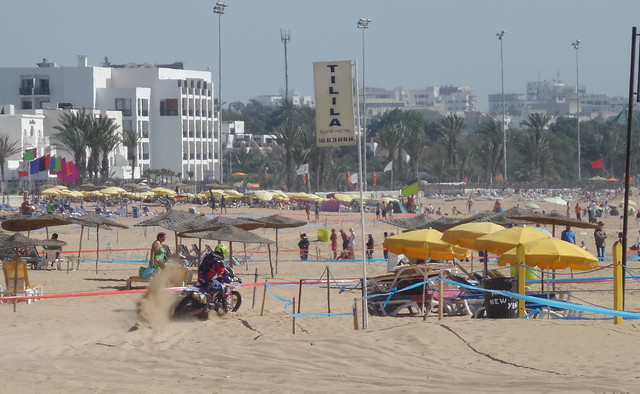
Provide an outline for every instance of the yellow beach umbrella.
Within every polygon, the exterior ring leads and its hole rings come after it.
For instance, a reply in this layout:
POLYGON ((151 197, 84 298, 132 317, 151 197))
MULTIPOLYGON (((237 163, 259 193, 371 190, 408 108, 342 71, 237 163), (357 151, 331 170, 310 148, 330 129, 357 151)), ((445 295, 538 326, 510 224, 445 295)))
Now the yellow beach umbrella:
POLYGON ((272 200, 273 198, 273 194, 267 191, 262 190, 258 190, 252 195, 259 200, 267 202, 272 200))
POLYGON ((418 230, 411 231, 388 237, 383 242, 384 247, 393 253, 398 254, 403 254, 410 258, 423 259, 431 258, 439 260, 449 260, 455 258, 465 258, 469 256, 468 250, 446 242, 442 240, 442 233, 433 229, 418 230))
POLYGON ((334 199, 337 201, 345 203, 350 203, 353 199, 354 198, 350 196, 345 194, 339 193, 335 193, 334 195, 334 199))
POLYGON ((50 188, 42 191, 41 194, 48 196, 56 196, 60 194, 60 190, 54 188, 50 188))
POLYGON ((244 196, 243 194, 234 189, 224 190, 225 197, 226 196, 230 198, 240 198, 244 196))
MULTIPOLYGON (((598 268, 598 259, 589 252, 574 244, 551 237, 527 242, 520 244, 524 247, 525 257, 524 264, 531 267, 536 266, 544 270, 549 269, 561 269, 570 268, 578 270, 588 270, 598 268)), ((500 255, 497 265, 504 266, 508 264, 515 265, 519 263, 516 253, 516 247, 500 255)))
POLYGON ((540 239, 549 238, 549 235, 532 227, 514 227, 502 230, 480 237, 476 239, 476 246, 480 250, 485 250, 492 253, 501 254, 511 249, 515 248, 518 244, 540 239))
POLYGON ((466 223, 450 228, 444 232, 442 238, 444 241, 464 247, 479 250, 476 246, 476 239, 482 236, 506 229, 504 227, 494 223, 488 222, 469 222, 471 223, 466 223))

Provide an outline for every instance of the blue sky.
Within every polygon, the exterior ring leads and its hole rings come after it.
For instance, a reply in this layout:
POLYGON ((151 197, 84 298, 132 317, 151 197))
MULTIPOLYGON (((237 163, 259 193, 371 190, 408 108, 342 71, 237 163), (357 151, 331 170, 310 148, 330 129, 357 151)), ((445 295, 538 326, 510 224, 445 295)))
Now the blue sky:
MULTIPOLYGON (((575 52, 570 43, 580 38, 580 82, 588 92, 624 96, 628 90, 631 27, 640 24, 640 0, 544 0, 532 1, 510 0, 412 0, 396 1, 360 0, 227 0, 228 6, 222 18, 223 74, 223 102, 243 101, 260 94, 276 94, 284 85, 284 56, 279 29, 292 30, 289 46, 289 86, 304 95, 313 95, 312 62, 317 61, 342 60, 362 60, 362 34, 355 24, 360 17, 373 19, 366 33, 366 80, 369 87, 403 87, 408 89, 447 84, 471 86, 479 97, 481 109, 486 109, 487 94, 500 92, 500 46, 495 33, 505 29, 504 50, 505 92, 525 93, 527 82, 555 78, 574 83, 576 75, 575 52)), ((169 63, 182 60, 188 69, 205 70, 210 67, 217 82, 218 46, 218 17, 211 12, 215 1, 113 0, 106 2, 75 0, 22 0, 10 2, 0 14, 0 67, 33 66, 43 58, 73 67, 79 54, 88 56, 90 65, 98 65, 106 55, 112 63, 169 63)))

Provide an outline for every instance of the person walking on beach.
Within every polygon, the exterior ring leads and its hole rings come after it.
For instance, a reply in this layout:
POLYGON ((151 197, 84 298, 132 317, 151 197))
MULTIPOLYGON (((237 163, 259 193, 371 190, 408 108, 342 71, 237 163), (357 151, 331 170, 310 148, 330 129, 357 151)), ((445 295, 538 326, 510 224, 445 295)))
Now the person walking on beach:
POLYGON ((603 228, 604 223, 599 221, 598 226, 594 232, 594 239, 596 246, 597 252, 597 256, 600 260, 604 259, 605 249, 605 241, 607 236, 603 228))
POLYGON ((379 221, 381 217, 381 207, 380 203, 377 203, 376 206, 375 210, 376 220, 379 221))
POLYGON ((392 201, 389 201, 388 205, 387 203, 387 213, 391 219, 393 218, 394 208, 393 202, 392 201))
POLYGON ((473 205, 473 201, 471 197, 472 196, 470 196, 467 202, 468 213, 471 214, 472 212, 473 205))
POLYGON ((216 210, 216 199, 214 195, 212 194, 211 193, 210 206, 211 204, 212 214, 214 214, 216 210))
POLYGON ((319 220, 320 218, 320 207, 319 202, 317 202, 315 203, 314 212, 315 216, 315 220, 319 220))
POLYGON ((342 242, 342 250, 345 251, 348 249, 349 243, 347 234, 345 233, 343 229, 340 229, 340 233, 342 242))
POLYGON ((337 259, 338 255, 338 237, 336 232, 334 228, 333 230, 332 228, 330 238, 331 243, 331 247, 333 254, 333 260, 337 259))
POLYGON ((370 234, 368 235, 368 239, 366 243, 366 255, 368 260, 371 260, 373 255, 374 245, 374 241, 373 236, 374 235, 370 234))
POLYGON ((582 209, 579 204, 580 203, 576 203, 575 209, 576 219, 581 221, 581 217, 582 209))
POLYGON ((305 211, 307 218, 307 220, 310 220, 310 204, 311 203, 307 202, 305 204, 305 211))

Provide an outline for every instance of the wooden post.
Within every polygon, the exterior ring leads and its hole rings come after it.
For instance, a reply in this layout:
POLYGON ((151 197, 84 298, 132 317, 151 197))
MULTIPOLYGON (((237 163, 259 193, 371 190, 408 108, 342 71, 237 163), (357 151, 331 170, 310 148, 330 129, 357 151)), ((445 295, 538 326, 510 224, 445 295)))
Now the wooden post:
POLYGON ((353 318, 354 330, 358 330, 359 329, 358 325, 357 308, 357 298, 354 298, 354 300, 352 310, 353 318))
MULTIPOLYGON (((271 276, 272 280, 274 277, 274 272, 271 255, 271 249, 269 244, 267 244, 269 255, 269 260, 271 276)), ((278 251, 277 253, 276 251, 276 274, 277 272, 278 253, 278 251)), ((277 236, 277 233, 276 234, 277 236)))
POLYGON ((260 316, 263 316, 264 312, 265 303, 266 297, 267 288, 268 284, 268 280, 265 280, 264 287, 263 295, 262 299, 261 310, 260 316))
POLYGON ((244 259, 245 259, 246 271, 250 270, 249 269, 248 264, 249 266, 247 255, 246 243, 243 243, 244 259))
POLYGON ((327 284, 327 313, 331 313, 330 300, 330 272, 329 267, 326 268, 327 278, 326 282, 327 284))
MULTIPOLYGON (((292 334, 296 335, 295 334, 295 314, 293 314, 292 323, 292 334)), ((293 301, 292 308, 293 312, 295 312, 296 303, 296 299, 297 298, 293 297, 293 301)))
POLYGON ((444 297, 444 282, 441 280, 439 280, 438 287, 438 294, 439 292, 438 299, 439 303, 438 304, 438 319, 439 321, 443 319, 444 305, 445 302, 444 297))
POLYGON ((77 265, 76 269, 79 270, 80 261, 81 257, 82 247, 82 240, 84 228, 84 225, 81 225, 81 232, 79 246, 78 256, 77 265))
POLYGON ((98 274, 98 270, 99 252, 99 231, 100 225, 97 225, 96 230, 96 270, 96 274, 98 274))
MULTIPOLYGON (((254 309, 255 305, 256 287, 258 287, 254 285, 253 289, 252 304, 252 309, 254 309)), ((258 271, 256 267, 254 275, 254 284, 258 282, 257 281, 258 271)))
POLYGON ((301 298, 303 282, 303 279, 300 279, 299 284, 298 302, 298 306, 297 313, 300 313, 301 311, 301 298))

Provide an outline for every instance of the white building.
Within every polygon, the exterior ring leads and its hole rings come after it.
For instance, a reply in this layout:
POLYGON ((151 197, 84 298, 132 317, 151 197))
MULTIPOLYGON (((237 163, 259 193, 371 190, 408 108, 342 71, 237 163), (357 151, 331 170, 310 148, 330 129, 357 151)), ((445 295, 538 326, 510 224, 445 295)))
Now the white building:
MULTIPOLYGON (((284 102, 285 98, 284 90, 281 90, 279 95, 261 95, 256 97, 252 99, 265 106, 273 107, 281 105, 284 102)), ((298 92, 294 90, 290 90, 289 93, 288 98, 294 106, 315 106, 311 96, 301 96, 298 92)))
POLYGON ((19 109, 30 109, 83 108, 105 110, 116 110, 122 112, 122 129, 135 130, 139 138, 137 157, 139 170, 163 168, 182 173, 185 178, 192 174, 192 179, 198 181, 214 178, 218 175, 217 142, 213 107, 211 75, 208 71, 184 70, 181 63, 166 65, 137 64, 96 66, 89 66, 86 57, 79 55, 77 67, 63 67, 45 60, 33 68, 0 68, 0 103, 13 104, 19 109))

